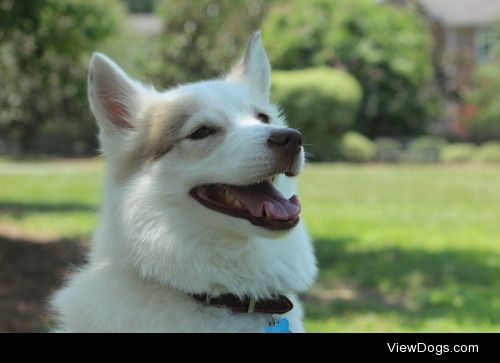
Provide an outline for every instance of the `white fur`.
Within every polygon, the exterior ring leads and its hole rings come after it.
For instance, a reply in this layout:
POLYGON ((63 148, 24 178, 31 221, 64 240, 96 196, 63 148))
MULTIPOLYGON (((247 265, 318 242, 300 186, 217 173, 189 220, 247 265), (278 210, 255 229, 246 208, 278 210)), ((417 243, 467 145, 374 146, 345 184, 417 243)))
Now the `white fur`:
MULTIPOLYGON (((244 59, 226 78, 185 85, 160 93, 129 79, 119 67, 103 55, 94 55, 91 62, 91 71, 94 79, 90 81, 89 90, 91 106, 101 129, 100 138, 103 152, 107 160, 107 171, 100 225, 94 234, 88 264, 74 274, 63 289, 54 296, 52 303, 63 331, 92 332, 263 332, 271 317, 265 313, 236 314, 224 309, 204 305, 194 300, 188 293, 230 293, 260 298, 279 293, 288 295, 294 303, 294 309, 286 314, 293 332, 304 332, 302 308, 295 295, 310 288, 316 275, 316 263, 312 247, 303 222, 288 232, 270 232, 247 221, 215 212, 201 205, 188 194, 190 188, 203 183, 250 184, 267 175, 273 154, 266 150, 265 144, 270 132, 286 124, 277 110, 268 100, 270 77, 269 63, 258 34, 252 37, 244 59), (204 106, 186 123, 180 133, 187 134, 198 125, 208 122, 222 128, 224 134, 197 141, 180 139, 171 151, 153 163, 146 163, 122 183, 112 177, 122 155, 132 149, 136 141, 133 130, 122 130, 110 121, 100 98, 99 87, 109 87, 127 109, 127 121, 137 128, 149 106, 188 95, 194 98, 204 106), (273 120, 271 125, 261 124, 252 113, 254 105, 266 111, 273 120), (99 85, 99 77, 106 75, 106 85, 99 85)), ((280 174, 273 184, 288 197, 296 192, 295 181, 280 174)), ((303 151, 296 167, 302 169, 304 160, 303 151)))

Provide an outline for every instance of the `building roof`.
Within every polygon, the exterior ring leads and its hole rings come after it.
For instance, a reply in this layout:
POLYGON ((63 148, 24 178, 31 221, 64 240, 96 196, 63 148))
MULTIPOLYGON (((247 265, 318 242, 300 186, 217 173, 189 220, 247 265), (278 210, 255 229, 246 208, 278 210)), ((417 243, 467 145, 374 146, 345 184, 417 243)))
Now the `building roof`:
POLYGON ((449 26, 486 25, 500 19, 500 0, 419 0, 419 2, 427 13, 431 16, 440 20, 444 23, 449 26))

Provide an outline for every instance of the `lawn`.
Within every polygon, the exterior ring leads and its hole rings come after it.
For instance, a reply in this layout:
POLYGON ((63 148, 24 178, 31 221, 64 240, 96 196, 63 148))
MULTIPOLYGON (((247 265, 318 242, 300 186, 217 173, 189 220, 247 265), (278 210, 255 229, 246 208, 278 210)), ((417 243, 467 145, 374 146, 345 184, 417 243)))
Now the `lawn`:
MULTIPOLYGON (((317 164, 308 166, 300 180, 300 192, 304 218, 314 239, 320 265, 320 277, 312 290, 305 296, 308 330, 321 332, 480 331, 500 331, 500 168, 492 166, 394 165, 375 165, 317 164)), ((64 238, 87 239, 95 225, 100 196, 103 165, 98 159, 77 161, 19 162, 0 161, 0 235, 47 240, 64 238)))

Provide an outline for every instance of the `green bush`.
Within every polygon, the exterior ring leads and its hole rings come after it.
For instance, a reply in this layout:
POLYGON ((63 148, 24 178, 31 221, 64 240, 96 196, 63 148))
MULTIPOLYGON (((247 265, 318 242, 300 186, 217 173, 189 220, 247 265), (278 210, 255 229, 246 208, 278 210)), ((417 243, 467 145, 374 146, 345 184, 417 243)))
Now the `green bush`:
POLYGON ((491 141, 485 143, 478 147, 475 157, 477 161, 488 163, 500 163, 500 142, 496 141, 491 141))
POLYGON ((350 131, 344 134, 340 142, 340 152, 343 160, 351 162, 367 162, 372 160, 375 156, 376 152, 376 148, 374 144, 371 140, 364 136, 358 133, 350 131))
POLYGON ((446 140, 440 137, 436 136, 422 136, 415 138, 409 142, 407 149, 405 153, 405 161, 416 162, 438 162, 443 148, 446 146, 447 142, 446 140))
POLYGON ((330 160, 339 157, 338 141, 341 135, 352 126, 358 108, 361 95, 360 87, 355 79, 343 71, 324 68, 309 69, 292 71, 275 71, 273 75, 272 98, 283 109, 291 127, 297 128, 302 132, 306 148, 314 160, 330 160))
POLYGON ((384 138, 379 138, 375 140, 376 148, 376 160, 384 162, 399 162, 402 158, 403 152, 403 148, 401 142, 393 138, 383 137, 384 138))
POLYGON ((471 143, 454 143, 456 144, 451 144, 444 147, 441 154, 441 161, 451 163, 460 162, 469 162, 474 160, 476 152, 476 146, 471 143))

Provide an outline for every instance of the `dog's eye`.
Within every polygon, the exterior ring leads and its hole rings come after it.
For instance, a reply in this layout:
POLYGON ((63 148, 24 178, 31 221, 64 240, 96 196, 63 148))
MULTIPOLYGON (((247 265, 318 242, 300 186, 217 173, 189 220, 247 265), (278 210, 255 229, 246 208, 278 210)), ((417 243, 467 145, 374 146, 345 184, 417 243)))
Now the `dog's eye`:
POLYGON ((215 133, 215 130, 211 128, 203 126, 202 126, 198 128, 193 132, 191 134, 189 137, 190 139, 197 140, 205 138, 215 133))
POLYGON ((257 114, 257 118, 262 122, 266 124, 268 124, 270 123, 270 119, 269 115, 260 112, 257 114))

